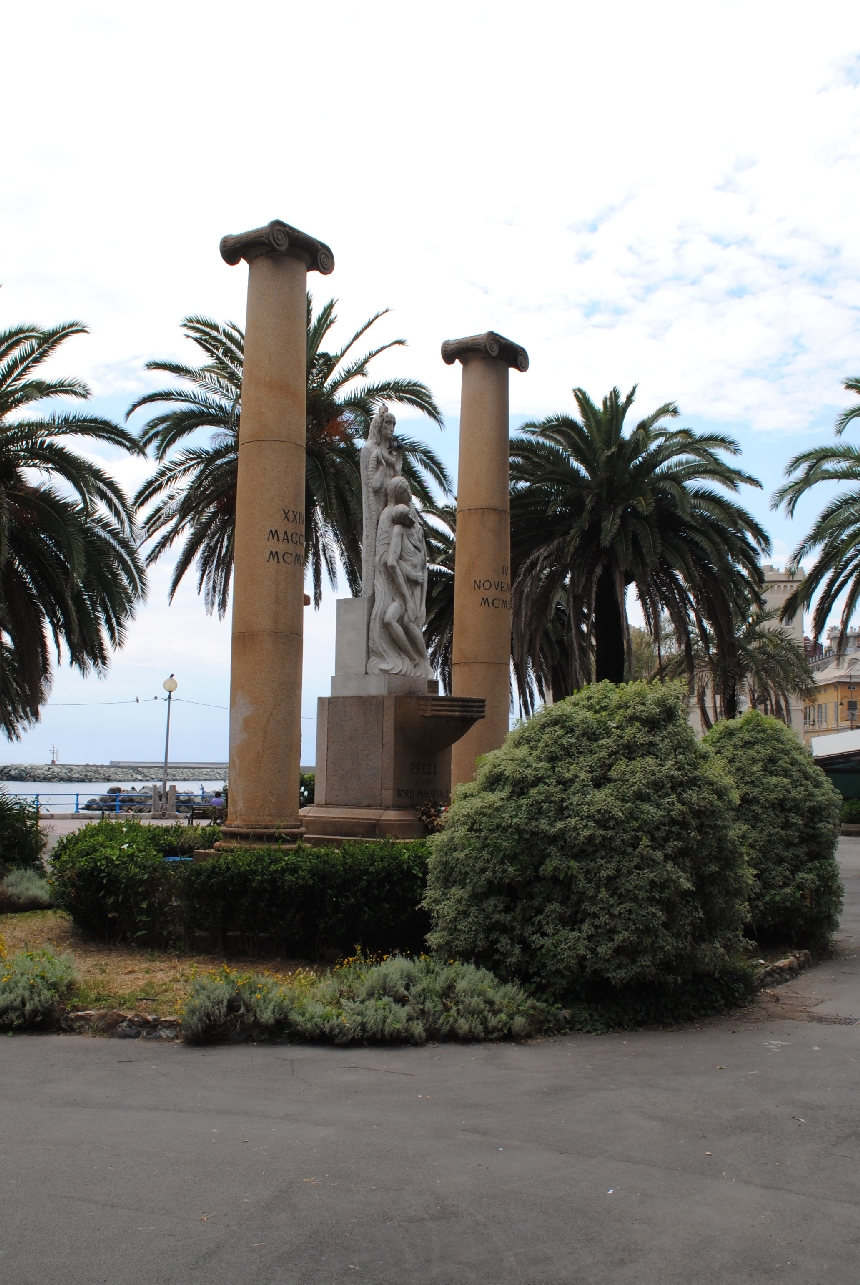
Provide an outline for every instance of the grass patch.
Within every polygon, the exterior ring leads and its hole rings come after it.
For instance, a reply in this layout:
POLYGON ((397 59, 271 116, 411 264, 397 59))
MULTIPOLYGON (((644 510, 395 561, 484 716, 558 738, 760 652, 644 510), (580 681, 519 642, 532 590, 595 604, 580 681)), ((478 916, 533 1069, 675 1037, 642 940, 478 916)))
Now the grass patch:
MULTIPOLYGON (((154 950, 126 944, 115 945, 89 939, 74 926, 69 915, 55 910, 0 915, 0 938, 4 938, 9 955, 24 949, 51 949, 54 953, 68 955, 74 964, 76 979, 67 1001, 72 1008, 112 1008, 149 1013, 156 1016, 174 1016, 178 1014, 195 978, 201 971, 217 969, 232 959, 224 953, 179 953, 167 950, 154 950)), ((286 979, 301 967, 313 972, 307 961, 266 956, 257 961, 258 967, 274 977, 286 979)))

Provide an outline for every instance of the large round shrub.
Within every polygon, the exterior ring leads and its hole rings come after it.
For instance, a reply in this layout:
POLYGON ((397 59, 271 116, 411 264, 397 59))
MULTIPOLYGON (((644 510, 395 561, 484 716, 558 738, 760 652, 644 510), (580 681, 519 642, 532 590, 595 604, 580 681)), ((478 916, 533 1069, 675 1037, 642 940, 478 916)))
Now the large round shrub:
POLYGON ((518 980, 569 1004, 580 1001, 613 1020, 688 1015, 713 1009, 744 992, 748 979, 736 962, 741 947, 748 876, 733 824, 736 797, 727 776, 695 738, 687 722, 688 696, 681 685, 601 683, 544 710, 510 734, 504 746, 480 762, 476 781, 457 790, 444 831, 433 839, 426 900, 434 927, 428 939, 434 952, 476 961, 505 979, 518 980))
POLYGON ((840 822, 841 797, 795 734, 780 721, 751 710, 739 718, 716 723, 704 740, 732 777, 739 795, 736 830, 753 876, 749 900, 751 932, 760 943, 775 941, 815 947, 825 945, 838 923, 843 894, 835 854, 840 822))

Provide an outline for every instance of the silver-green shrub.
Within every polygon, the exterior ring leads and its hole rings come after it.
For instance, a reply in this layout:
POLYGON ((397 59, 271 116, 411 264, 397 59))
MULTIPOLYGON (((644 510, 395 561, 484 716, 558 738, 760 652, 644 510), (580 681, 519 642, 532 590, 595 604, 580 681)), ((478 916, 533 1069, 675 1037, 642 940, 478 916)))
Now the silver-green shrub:
POLYGON ((0 881, 0 913, 17 912, 49 908, 52 903, 51 890, 45 878, 34 870, 26 868, 12 868, 0 881))
POLYGON ((231 1036, 265 1036, 297 1041, 320 1041, 341 1045, 364 1042, 421 1044, 429 1040, 488 1040, 535 1035, 554 1020, 550 1010, 530 997, 518 985, 501 983, 485 970, 466 964, 441 962, 425 957, 392 956, 379 962, 359 957, 347 961, 325 976, 303 971, 284 981, 265 976, 237 973, 227 968, 196 978, 183 1011, 182 1030, 186 1042, 205 1043, 231 1036))
POLYGON ((0 1029, 13 1030, 51 1025, 58 1016, 62 1001, 66 998, 74 983, 74 969, 71 960, 66 957, 59 957, 47 950, 21 951, 10 957, 0 959, 0 1029))
POLYGON ((458 788, 443 833, 433 837, 425 902, 434 926, 427 940, 436 954, 470 960, 551 999, 571 1005, 575 1024, 590 1026, 691 1016, 718 1008, 748 991, 749 978, 739 961, 749 879, 733 823, 737 799, 730 780, 688 727, 688 695, 682 685, 600 683, 538 713, 511 733, 503 747, 480 761, 475 782, 458 788))

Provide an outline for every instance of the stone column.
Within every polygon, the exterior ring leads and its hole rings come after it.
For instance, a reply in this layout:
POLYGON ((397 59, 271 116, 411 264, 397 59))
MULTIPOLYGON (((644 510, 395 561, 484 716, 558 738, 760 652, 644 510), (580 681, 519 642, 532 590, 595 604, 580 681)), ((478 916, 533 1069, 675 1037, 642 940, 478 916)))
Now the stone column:
POLYGON ((463 365, 460 426, 454 601, 452 695, 484 698, 487 715, 453 745, 452 786, 474 778, 476 758, 502 745, 509 728, 511 621, 509 464, 509 368, 526 371, 530 362, 525 349, 494 332, 444 342, 441 356, 448 365, 458 359, 463 365))
POLYGON ((231 656, 229 814, 222 833, 225 843, 268 842, 280 836, 289 841, 300 836, 299 795, 304 588, 306 408, 306 280, 309 269, 329 274, 335 265, 328 246, 276 219, 263 228, 221 239, 221 255, 230 266, 246 260, 249 270, 236 503, 231 656))

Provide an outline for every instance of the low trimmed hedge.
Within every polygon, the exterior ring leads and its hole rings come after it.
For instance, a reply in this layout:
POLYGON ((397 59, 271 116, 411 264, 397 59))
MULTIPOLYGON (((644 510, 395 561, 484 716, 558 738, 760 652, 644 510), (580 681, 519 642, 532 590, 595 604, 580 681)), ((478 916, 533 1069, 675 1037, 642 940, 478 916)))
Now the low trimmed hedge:
MULTIPOLYGON (((162 857, 175 854, 177 845, 165 839, 168 830, 131 821, 103 821, 64 838, 53 854, 51 883, 57 907, 68 912, 81 929, 104 940, 193 947, 202 933, 211 947, 255 955, 263 951, 310 959, 336 957, 359 947, 375 953, 420 952, 430 923, 419 905, 425 889, 428 848, 424 841, 348 843, 341 848, 247 849, 224 853, 202 862, 167 862, 162 857)), ((178 839, 209 847, 213 833, 180 826, 178 839)))
POLYGON ((175 887, 182 934, 188 942, 195 932, 204 932, 221 950, 232 944, 244 953, 257 954, 263 946, 293 957, 313 959, 339 956, 358 947, 374 953, 421 951, 430 921, 419 905, 424 893, 429 850, 425 841, 404 842, 384 841, 346 843, 340 848, 299 846, 292 850, 266 849, 239 850, 177 870, 175 887))

